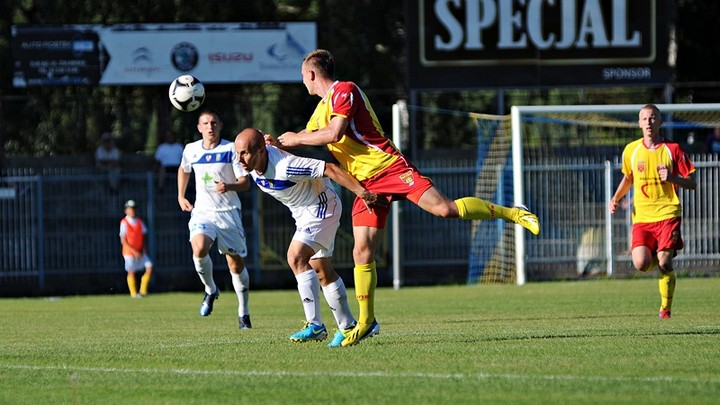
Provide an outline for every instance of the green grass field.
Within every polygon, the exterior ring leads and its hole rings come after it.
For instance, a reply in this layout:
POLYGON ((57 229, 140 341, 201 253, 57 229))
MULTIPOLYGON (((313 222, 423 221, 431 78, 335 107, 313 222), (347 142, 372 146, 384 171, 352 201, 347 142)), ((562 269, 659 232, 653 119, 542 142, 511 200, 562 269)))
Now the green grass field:
MULTIPOLYGON (((522 287, 498 285, 379 289, 376 306, 382 334, 353 347, 328 349, 325 342, 291 343, 287 337, 301 327, 302 314, 297 291, 259 291, 251 293, 252 331, 238 331, 235 293, 223 292, 211 317, 203 318, 197 313, 202 293, 157 294, 136 301, 124 295, 25 299, 0 299, 0 403, 15 404, 165 404, 272 403, 284 404, 541 403, 716 404, 720 402, 720 279, 679 279, 672 320, 657 319, 659 302, 656 279, 631 280, 603 280, 528 284, 522 287)), ((323 301, 323 315, 332 335, 336 329, 328 307, 323 301)))

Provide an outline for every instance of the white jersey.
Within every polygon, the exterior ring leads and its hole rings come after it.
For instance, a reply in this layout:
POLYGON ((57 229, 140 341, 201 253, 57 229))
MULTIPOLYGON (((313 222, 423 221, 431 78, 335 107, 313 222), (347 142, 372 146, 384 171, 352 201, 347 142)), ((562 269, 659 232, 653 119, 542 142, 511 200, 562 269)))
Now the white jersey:
POLYGON ((237 183, 237 179, 248 175, 239 163, 233 143, 223 138, 215 148, 208 150, 203 147, 203 139, 185 145, 180 166, 186 174, 194 171, 195 176, 196 194, 193 210, 206 211, 225 211, 241 208, 241 202, 236 192, 230 191, 219 195, 215 190, 216 184, 222 182, 229 184, 237 183))
POLYGON ((309 209, 316 218, 324 218, 332 214, 328 209, 329 203, 336 204, 339 199, 332 186, 330 179, 323 177, 325 162, 321 160, 296 156, 272 146, 267 146, 268 156, 268 164, 267 171, 261 175, 254 171, 250 173, 253 179, 263 192, 269 194, 288 207, 296 220, 309 209))

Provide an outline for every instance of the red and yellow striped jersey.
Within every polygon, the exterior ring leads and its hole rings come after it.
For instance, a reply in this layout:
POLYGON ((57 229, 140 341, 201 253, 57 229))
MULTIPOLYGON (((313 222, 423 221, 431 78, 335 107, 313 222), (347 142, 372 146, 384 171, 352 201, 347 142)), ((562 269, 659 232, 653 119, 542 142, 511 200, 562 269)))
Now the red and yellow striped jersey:
POLYGON ((401 155, 390 139, 385 136, 377 117, 366 96, 353 82, 346 82, 336 81, 327 94, 318 104, 306 127, 306 131, 310 133, 326 127, 334 116, 340 116, 345 118, 350 122, 345 132, 339 141, 326 146, 343 168, 360 181, 367 179, 381 172, 388 167, 401 155))
POLYGON ((657 167, 664 164, 671 175, 686 177, 695 171, 694 165, 677 143, 665 140, 653 150, 647 149, 642 138, 628 144, 623 151, 622 170, 624 175, 632 174, 633 180, 633 223, 650 223, 681 216, 682 210, 677 192, 677 186, 669 182, 661 182, 657 167))

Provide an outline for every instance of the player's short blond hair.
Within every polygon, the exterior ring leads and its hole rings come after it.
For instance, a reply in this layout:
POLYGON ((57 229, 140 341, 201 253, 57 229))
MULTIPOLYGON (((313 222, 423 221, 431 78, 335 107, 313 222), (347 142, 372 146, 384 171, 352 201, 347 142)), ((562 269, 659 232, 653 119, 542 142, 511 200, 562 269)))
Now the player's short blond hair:
POLYGON ((303 64, 310 65, 316 73, 326 76, 330 78, 334 78, 334 59, 332 55, 328 50, 320 49, 316 49, 307 54, 303 60, 303 64))

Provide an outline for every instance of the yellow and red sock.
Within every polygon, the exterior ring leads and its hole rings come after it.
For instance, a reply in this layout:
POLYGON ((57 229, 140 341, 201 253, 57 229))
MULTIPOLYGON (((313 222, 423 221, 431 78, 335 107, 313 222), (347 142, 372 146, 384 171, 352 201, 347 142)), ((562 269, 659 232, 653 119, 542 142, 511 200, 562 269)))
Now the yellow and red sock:
POLYGON ((676 276, 673 270, 666 273, 661 273, 658 285, 661 298, 661 310, 671 310, 672 302, 676 284, 676 276))
POLYGON ((359 305, 359 312, 357 320, 360 323, 369 324, 375 319, 374 310, 374 294, 377 283, 376 261, 369 264, 359 264, 354 266, 354 277, 356 297, 359 305))
POLYGON ((477 220, 494 219, 498 218, 507 220, 514 221, 511 214, 513 209, 491 203, 476 197, 464 197, 455 200, 459 213, 459 218, 469 220, 477 220))

